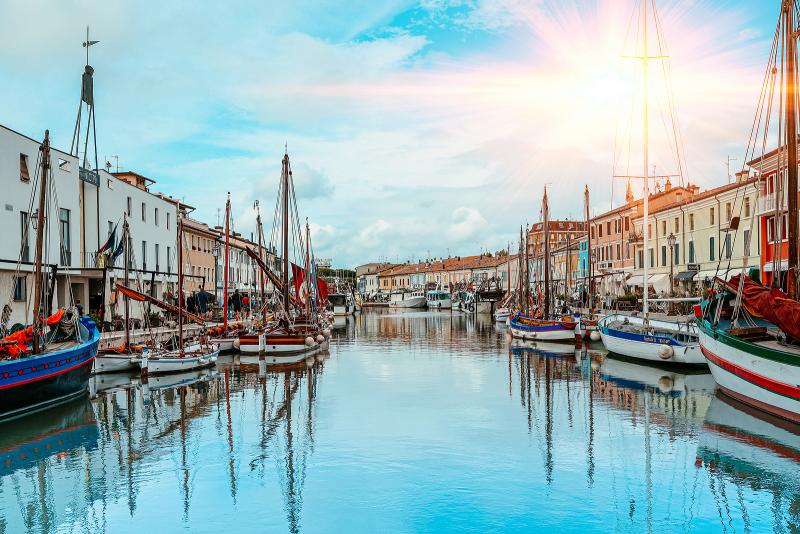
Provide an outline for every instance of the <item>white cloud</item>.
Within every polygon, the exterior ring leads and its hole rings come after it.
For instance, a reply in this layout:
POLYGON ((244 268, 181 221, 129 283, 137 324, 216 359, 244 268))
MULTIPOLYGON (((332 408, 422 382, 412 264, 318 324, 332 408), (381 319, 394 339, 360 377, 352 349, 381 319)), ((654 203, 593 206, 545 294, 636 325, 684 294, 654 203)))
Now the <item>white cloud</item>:
POLYGON ((452 222, 447 231, 448 238, 457 242, 476 237, 487 230, 488 223, 478 210, 474 208, 464 207, 459 207, 452 212, 452 222))

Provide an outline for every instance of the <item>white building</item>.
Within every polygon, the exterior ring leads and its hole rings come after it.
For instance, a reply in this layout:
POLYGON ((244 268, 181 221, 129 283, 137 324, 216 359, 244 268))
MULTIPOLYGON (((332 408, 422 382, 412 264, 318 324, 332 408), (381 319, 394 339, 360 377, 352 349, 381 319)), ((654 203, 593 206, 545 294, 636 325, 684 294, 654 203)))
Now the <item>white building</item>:
MULTIPOLYGON (((51 161, 54 190, 46 214, 49 221, 44 261, 50 274, 55 273, 52 309, 79 302, 87 313, 99 316, 103 310, 105 320, 122 313, 120 306, 114 307, 112 295, 113 282, 123 277, 123 260, 120 256, 111 267, 96 252, 105 244, 115 227, 117 241, 122 236, 122 220, 127 214, 131 240, 133 285, 161 299, 167 285, 176 281, 176 206, 147 190, 152 181, 142 177, 141 182, 127 181, 101 170, 97 174, 80 169, 78 158, 51 147, 51 161)), ((33 282, 32 275, 36 234, 30 219, 38 203, 37 164, 41 139, 33 139, 0 125, 0 176, 4 193, 3 208, 0 223, 6 231, 0 243, 0 297, 12 307, 10 323, 29 324, 32 318, 33 282), (17 276, 17 260, 21 260, 17 276)), ((134 317, 141 315, 141 306, 130 306, 134 317)), ((45 311, 51 308, 46 302, 45 311)))

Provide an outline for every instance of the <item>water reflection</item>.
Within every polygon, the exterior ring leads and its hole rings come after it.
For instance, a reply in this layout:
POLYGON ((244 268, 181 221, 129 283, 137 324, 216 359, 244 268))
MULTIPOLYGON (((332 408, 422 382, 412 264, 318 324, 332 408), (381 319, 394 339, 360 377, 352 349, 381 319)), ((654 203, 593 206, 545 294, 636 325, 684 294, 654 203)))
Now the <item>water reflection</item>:
POLYGON ((92 380, 91 397, 0 428, 0 533, 51 532, 274 531, 514 532, 558 529, 568 532, 791 531, 800 527, 800 431, 716 395, 710 374, 655 367, 608 357, 602 347, 511 341, 503 326, 468 314, 381 311, 343 320, 334 330, 330 351, 284 359, 223 355, 214 369, 141 379, 130 375, 99 375, 92 380))

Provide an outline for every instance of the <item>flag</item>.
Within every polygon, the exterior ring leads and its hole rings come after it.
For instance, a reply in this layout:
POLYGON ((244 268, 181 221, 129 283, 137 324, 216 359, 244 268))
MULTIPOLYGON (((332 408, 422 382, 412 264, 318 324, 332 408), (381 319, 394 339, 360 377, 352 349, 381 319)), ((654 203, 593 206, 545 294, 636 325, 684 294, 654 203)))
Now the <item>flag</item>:
POLYGON ((116 236, 117 224, 111 232, 107 241, 97 252, 98 256, 105 251, 113 249, 116 240, 116 236))
POLYGON ((113 253, 111 252, 108 253, 109 259, 108 263, 113 267, 117 258, 123 253, 124 249, 122 241, 120 241, 113 253))
POLYGON ((295 294, 300 301, 305 302, 305 296, 303 292, 304 287, 305 273, 304 269, 293 263, 291 263, 292 273, 295 289, 295 294))
POLYGON ((319 298, 320 303, 325 304, 328 298, 328 286, 326 282, 322 279, 318 279, 317 282, 318 300, 319 298))

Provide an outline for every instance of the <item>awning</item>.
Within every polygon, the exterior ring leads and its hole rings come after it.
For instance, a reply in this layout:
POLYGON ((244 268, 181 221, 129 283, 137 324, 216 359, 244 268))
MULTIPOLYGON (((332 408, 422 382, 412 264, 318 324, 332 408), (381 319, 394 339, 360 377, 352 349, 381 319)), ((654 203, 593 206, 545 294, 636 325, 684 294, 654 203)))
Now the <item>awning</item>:
POLYGON ((692 280, 698 273, 698 271, 683 271, 675 275, 675 280, 680 282, 684 282, 692 280))
MULTIPOLYGON (((668 289, 669 285, 669 274, 653 274, 648 276, 648 285, 652 287, 656 290, 668 289)), ((643 275, 635 275, 627 280, 627 285, 633 287, 643 287, 644 283, 644 279, 643 275)))
MULTIPOLYGON (((788 260, 782 260, 779 262, 778 269, 780 271, 786 271, 788 267, 788 260)), ((765 272, 773 272, 774 268, 774 265, 772 261, 765 263, 763 270, 765 272)))

